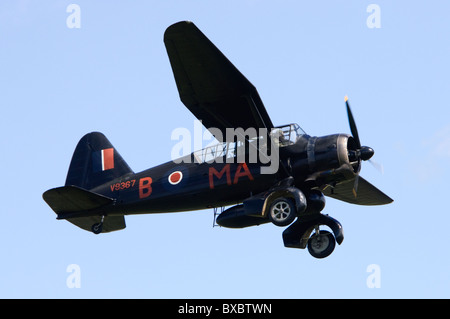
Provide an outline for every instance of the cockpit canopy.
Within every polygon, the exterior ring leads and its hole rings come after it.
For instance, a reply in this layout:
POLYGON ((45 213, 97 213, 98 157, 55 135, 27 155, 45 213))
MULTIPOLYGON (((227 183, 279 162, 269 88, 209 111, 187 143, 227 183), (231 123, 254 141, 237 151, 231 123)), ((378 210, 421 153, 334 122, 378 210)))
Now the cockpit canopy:
POLYGON ((273 128, 270 134, 275 144, 281 147, 288 146, 293 144, 297 142, 297 141, 301 136, 306 134, 300 127, 298 124, 293 123, 273 128))
MULTIPOLYGON (((244 136, 240 136, 238 141, 218 143, 192 153, 194 157, 194 162, 199 163, 205 163, 203 162, 211 163, 218 160, 221 162, 224 160, 235 158, 239 154, 239 150, 246 147, 244 140, 244 136)), ((273 128, 270 133, 270 137, 275 145, 279 147, 285 147, 296 143, 300 137, 306 134, 300 127, 298 124, 293 123, 273 128)), ((257 150, 260 148, 267 149, 267 136, 260 135, 248 138, 248 142, 247 147, 251 150, 257 150)))

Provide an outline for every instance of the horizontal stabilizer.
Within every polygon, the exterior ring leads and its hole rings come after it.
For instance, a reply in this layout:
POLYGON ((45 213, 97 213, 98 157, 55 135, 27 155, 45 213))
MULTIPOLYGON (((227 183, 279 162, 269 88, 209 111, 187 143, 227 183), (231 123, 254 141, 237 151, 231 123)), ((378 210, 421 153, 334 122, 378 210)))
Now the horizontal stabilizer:
MULTIPOLYGON (((92 225, 101 221, 101 216, 105 214, 105 208, 114 204, 114 199, 98 194, 86 190, 75 186, 65 186, 48 190, 43 194, 43 198, 54 211, 58 215, 57 219, 65 219, 77 226, 85 230, 91 231, 92 225)), ((103 226, 103 232, 118 230, 125 228, 125 223, 124 216, 108 216, 104 219, 103 226)))
POLYGON ((63 215, 69 213, 88 211, 94 210, 113 203, 113 199, 97 194, 75 186, 65 186, 48 190, 43 194, 43 198, 52 209, 59 215, 63 215))
MULTIPOLYGON (((105 233, 120 230, 126 228, 125 220, 124 216, 108 216, 104 218, 102 229, 102 233, 105 233)), ((92 225, 96 224, 101 222, 101 216, 91 216, 89 217, 81 217, 67 218, 68 221, 82 229, 88 231, 92 231, 92 225)))

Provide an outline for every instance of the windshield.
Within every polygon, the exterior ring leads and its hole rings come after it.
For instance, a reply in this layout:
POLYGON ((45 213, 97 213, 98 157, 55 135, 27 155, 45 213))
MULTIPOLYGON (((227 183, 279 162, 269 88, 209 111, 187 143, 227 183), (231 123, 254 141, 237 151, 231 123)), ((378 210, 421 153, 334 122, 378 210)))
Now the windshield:
POLYGON ((297 142, 297 141, 301 136, 306 134, 300 127, 298 124, 293 123, 291 124, 275 127, 271 132, 271 136, 275 143, 281 147, 291 145, 297 142))

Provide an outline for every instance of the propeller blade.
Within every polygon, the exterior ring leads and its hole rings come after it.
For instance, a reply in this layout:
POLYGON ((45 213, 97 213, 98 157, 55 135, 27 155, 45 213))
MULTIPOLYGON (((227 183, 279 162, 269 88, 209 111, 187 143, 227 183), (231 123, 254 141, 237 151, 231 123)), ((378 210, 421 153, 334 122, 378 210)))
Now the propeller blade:
POLYGON ((383 174, 383 166, 371 160, 371 159, 374 154, 374 150, 370 147, 366 146, 362 146, 360 141, 358 132, 354 118, 348 101, 348 96, 345 96, 345 100, 347 111, 348 119, 352 136, 355 141, 356 145, 356 149, 351 152, 349 150, 349 160, 355 161, 355 156, 358 160, 358 164, 352 191, 355 198, 357 197, 357 193, 360 173, 362 161, 368 161, 379 171, 383 174))
POLYGON ((383 176, 384 173, 384 169, 383 165, 377 162, 372 160, 373 159, 369 159, 369 161, 375 169, 379 171, 383 176))
POLYGON ((352 135, 356 142, 358 150, 359 149, 361 148, 361 145, 357 129, 355 121, 350 108, 348 100, 348 96, 345 96, 345 99, 348 117, 350 128, 352 135))
POLYGON ((357 191, 358 187, 359 179, 361 168, 361 159, 359 159, 358 162, 358 167, 355 178, 354 185, 352 191, 355 198, 357 198, 357 191))
POLYGON ((352 190, 354 197, 357 198, 357 191, 359 179, 359 172, 358 172, 355 178, 354 186, 352 190))

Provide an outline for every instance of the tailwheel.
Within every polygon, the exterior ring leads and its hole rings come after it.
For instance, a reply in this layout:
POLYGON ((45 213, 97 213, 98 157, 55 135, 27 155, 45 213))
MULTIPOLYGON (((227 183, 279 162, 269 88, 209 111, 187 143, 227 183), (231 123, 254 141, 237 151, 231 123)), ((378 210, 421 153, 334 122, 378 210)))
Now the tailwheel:
POLYGON ((103 223, 105 216, 102 216, 101 221, 98 223, 93 224, 91 228, 92 232, 95 234, 100 234, 102 232, 103 228, 103 223))
POLYGON ((102 231, 103 227, 103 223, 99 222, 101 223, 96 223, 92 225, 91 229, 94 234, 100 234, 102 231))
POLYGON ((316 258, 323 258, 327 257, 332 253, 334 249, 336 244, 335 242, 335 238, 332 233, 325 230, 320 230, 319 233, 316 229, 316 232, 309 238, 308 243, 308 250, 311 255, 316 258))

